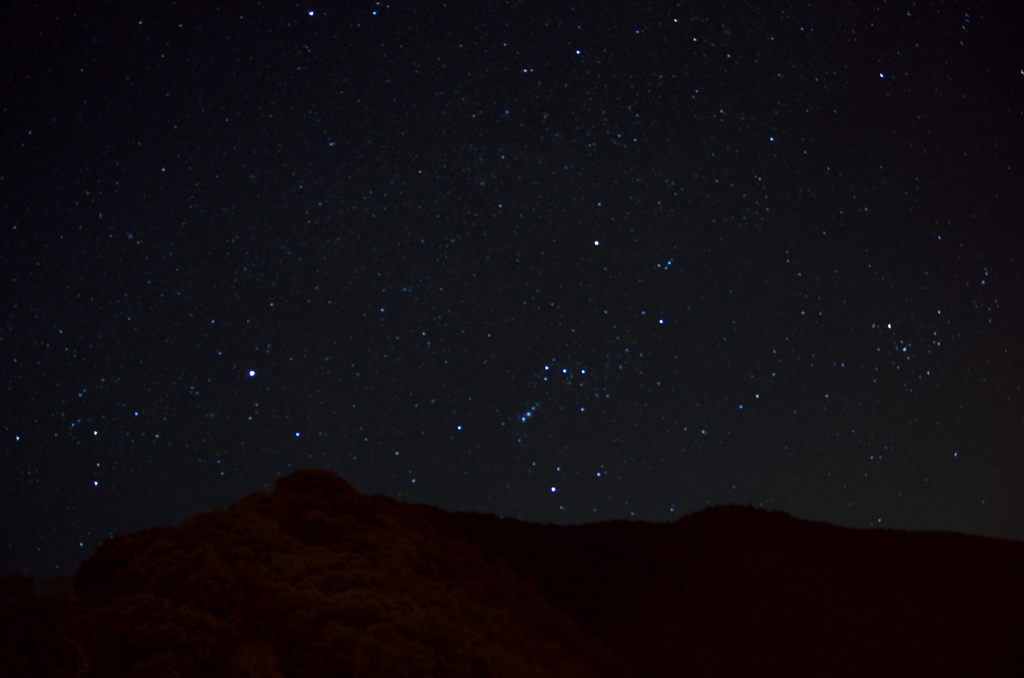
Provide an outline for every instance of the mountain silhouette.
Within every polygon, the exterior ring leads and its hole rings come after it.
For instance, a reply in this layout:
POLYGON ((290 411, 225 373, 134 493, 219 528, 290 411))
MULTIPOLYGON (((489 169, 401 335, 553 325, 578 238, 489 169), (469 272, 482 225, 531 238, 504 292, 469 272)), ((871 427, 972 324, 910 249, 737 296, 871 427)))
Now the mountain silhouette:
POLYGON ((621 521, 575 526, 538 525, 488 515, 452 512, 360 493, 330 471, 304 469, 278 481, 274 492, 257 492, 227 508, 200 514, 175 527, 156 527, 107 539, 70 580, 52 579, 36 591, 31 579, 13 573, 0 582, 0 676, 225 676, 317 678, 331 676, 411 676, 508 677, 530 676, 645 677, 686 676, 1024 675, 1024 543, 960 534, 850 529, 795 519, 787 514, 737 506, 711 508, 666 524, 621 521))

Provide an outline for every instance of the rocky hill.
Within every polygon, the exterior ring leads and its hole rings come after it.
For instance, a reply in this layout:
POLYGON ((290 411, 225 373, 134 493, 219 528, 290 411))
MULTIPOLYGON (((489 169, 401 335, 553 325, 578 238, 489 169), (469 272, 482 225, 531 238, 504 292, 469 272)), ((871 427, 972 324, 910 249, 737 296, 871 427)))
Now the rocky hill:
POLYGON ((157 527, 107 540, 69 581, 48 581, 40 593, 30 579, 12 574, 0 583, 0 676, 228 676, 317 678, 331 676, 583 676, 594 677, 830 675, 1024 675, 1024 543, 957 534, 851 530, 744 507, 711 508, 669 524, 618 522, 573 526, 537 525, 485 515, 457 513, 362 494, 329 471, 306 470, 280 480, 272 493, 256 493, 227 508, 198 515, 178 527, 157 527))

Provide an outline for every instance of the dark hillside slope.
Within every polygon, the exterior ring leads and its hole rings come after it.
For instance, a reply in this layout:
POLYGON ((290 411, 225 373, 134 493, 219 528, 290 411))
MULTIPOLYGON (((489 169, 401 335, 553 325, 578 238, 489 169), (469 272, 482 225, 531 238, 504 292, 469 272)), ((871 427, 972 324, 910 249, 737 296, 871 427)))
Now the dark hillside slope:
POLYGON ((274 492, 254 494, 227 508, 200 514, 178 527, 157 527, 107 540, 69 582, 52 580, 38 594, 29 579, 12 574, 0 582, 0 677, 30 675, 77 676, 224 676, 318 678, 353 676, 522 677, 528 676, 645 677, 652 676, 1021 676, 1024 671, 1024 543, 954 534, 850 530, 739 506, 709 509, 668 524, 617 522, 579 526, 536 525, 484 515, 455 513, 360 493, 329 471, 301 471, 279 481, 274 492))
POLYGON ((543 596, 626 655, 642 676, 714 675, 1024 675, 1024 543, 959 534, 849 529, 751 508, 731 506, 707 509, 670 524, 616 522, 576 526, 535 525, 485 515, 436 512, 436 517, 482 548, 488 557, 500 557, 523 576, 534 580, 543 596))
POLYGON ((430 519, 421 507, 357 493, 350 485, 329 471, 301 471, 279 481, 273 493, 256 493, 228 508, 200 514, 176 528, 159 527, 107 540, 76 574, 73 594, 60 601, 32 599, 14 574, 6 580, 0 619, 0 675, 179 676, 225 676, 319 678, 350 676, 526 677, 531 676, 627 677, 634 674, 617 654, 586 638, 566 613, 553 608, 529 585, 506 567, 491 564, 447 526, 430 519))

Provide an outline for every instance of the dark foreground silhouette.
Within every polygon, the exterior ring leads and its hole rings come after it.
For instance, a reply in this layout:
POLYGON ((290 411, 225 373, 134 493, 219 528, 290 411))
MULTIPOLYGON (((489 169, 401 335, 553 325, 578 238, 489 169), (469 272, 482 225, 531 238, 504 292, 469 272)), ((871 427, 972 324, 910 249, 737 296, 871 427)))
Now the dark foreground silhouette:
POLYGON ((476 514, 457 513, 360 494, 330 471, 300 471, 278 482, 274 493, 256 493, 228 508, 201 514, 174 528, 159 527, 107 540, 69 581, 51 580, 38 595, 30 579, 12 573, 0 583, 0 676, 239 676, 260 677, 411 676, 508 677, 531 676, 1024 676, 1024 543, 957 534, 851 530, 739 506, 708 509, 670 524, 617 522, 577 526, 545 526, 476 514))

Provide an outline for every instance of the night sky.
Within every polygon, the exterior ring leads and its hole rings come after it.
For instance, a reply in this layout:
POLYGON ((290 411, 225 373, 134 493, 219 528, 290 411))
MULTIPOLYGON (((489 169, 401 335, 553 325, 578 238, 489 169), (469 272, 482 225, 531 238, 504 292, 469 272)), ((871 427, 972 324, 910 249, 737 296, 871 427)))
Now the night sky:
POLYGON ((624 518, 664 522, 713 504, 749 504, 847 526, 958 531, 1024 539, 1024 246, 1024 60, 1019 49, 1023 24, 1005 2, 883 3, 417 2, 320 4, 94 3, 60 11, 18 3, 0 23, 3 75, 0 162, 1 571, 70 575, 104 538, 227 505, 301 467, 328 467, 360 490, 414 502, 564 524, 624 518))

